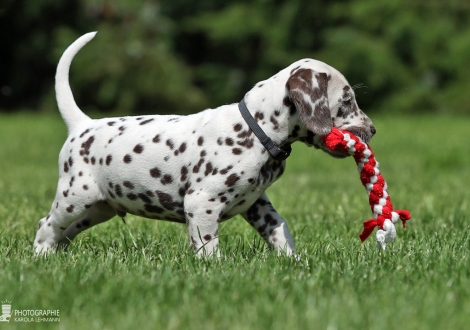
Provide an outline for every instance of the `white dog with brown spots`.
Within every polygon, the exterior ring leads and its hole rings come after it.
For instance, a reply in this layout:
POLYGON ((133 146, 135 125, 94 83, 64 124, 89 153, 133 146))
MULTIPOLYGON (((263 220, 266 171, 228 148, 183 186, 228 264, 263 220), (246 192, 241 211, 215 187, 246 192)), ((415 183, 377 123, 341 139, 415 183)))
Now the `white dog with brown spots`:
MULTIPOLYGON (((59 178, 56 196, 48 215, 40 220, 34 244, 38 253, 50 251, 56 247, 66 246, 81 232, 118 215, 122 217, 129 213, 148 218, 186 223, 192 248, 200 255, 219 255, 218 224, 239 214, 252 225, 272 248, 290 255, 294 252, 294 243, 286 222, 276 211, 264 191, 283 174, 286 157, 275 157, 254 133, 256 129, 244 119, 237 104, 226 105, 187 116, 165 115, 93 119, 84 114, 75 103, 68 81, 69 67, 76 54, 96 33, 88 33, 76 40, 64 53, 58 65, 56 77, 56 91, 59 110, 68 128, 68 137, 59 155, 59 178)), ((376 133, 371 120, 358 108, 353 91, 341 73, 324 63, 311 59, 304 59, 292 64, 267 80, 259 82, 245 95, 244 103, 255 122, 277 149, 286 150, 297 140, 330 153, 321 143, 321 137, 329 132, 333 126, 351 131, 367 142, 376 133)))

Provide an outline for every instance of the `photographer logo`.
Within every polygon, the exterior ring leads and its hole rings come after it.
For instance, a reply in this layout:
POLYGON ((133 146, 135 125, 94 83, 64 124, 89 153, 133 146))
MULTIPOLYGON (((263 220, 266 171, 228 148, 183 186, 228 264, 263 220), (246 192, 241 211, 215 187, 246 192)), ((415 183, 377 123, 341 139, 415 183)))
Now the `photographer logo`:
POLYGON ((2 301, 2 315, 0 315, 0 322, 9 322, 11 317, 11 301, 5 300, 6 301, 2 301))
POLYGON ((0 322, 5 322, 9 323, 10 321, 15 322, 29 323, 44 322, 53 323, 60 322, 60 310, 42 309, 17 309, 13 310, 11 301, 6 300, 1 302, 2 311, 2 315, 0 315, 0 322))

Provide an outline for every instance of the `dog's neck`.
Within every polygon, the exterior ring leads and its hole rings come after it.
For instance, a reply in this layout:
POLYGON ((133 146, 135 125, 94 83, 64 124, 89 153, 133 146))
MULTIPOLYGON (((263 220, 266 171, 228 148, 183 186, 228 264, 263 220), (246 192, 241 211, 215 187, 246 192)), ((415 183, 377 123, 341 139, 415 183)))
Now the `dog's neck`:
POLYGON ((272 83, 273 77, 265 81, 259 83, 245 95, 245 101, 248 109, 253 117, 261 128, 271 140, 279 146, 285 145, 287 143, 291 144, 299 140, 304 141, 304 139, 313 139, 313 133, 309 131, 301 120, 298 112, 290 101, 284 84, 272 83))

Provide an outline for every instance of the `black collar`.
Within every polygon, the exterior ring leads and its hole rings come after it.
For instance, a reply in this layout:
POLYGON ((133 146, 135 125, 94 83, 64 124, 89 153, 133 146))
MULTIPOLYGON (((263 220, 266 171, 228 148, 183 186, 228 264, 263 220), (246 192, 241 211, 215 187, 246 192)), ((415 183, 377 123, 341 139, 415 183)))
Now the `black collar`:
POLYGON ((260 141, 270 154, 272 158, 278 161, 282 161, 288 158, 290 154, 292 149, 290 144, 286 144, 283 148, 279 148, 265 133, 257 123, 249 111, 243 99, 238 105, 239 110, 244 119, 250 128, 260 141))

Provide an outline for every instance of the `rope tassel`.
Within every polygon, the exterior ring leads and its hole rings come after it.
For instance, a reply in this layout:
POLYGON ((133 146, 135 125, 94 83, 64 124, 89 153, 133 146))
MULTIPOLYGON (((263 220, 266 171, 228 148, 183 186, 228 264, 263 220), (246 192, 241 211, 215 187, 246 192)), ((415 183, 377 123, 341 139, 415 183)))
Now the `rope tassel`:
POLYGON ((394 223, 401 219, 404 228, 407 221, 411 219, 410 212, 406 210, 394 210, 387 189, 387 185, 379 170, 379 164, 376 160, 370 146, 365 143, 358 137, 347 131, 333 128, 331 132, 322 138, 324 145, 330 150, 352 155, 356 162, 358 168, 360 179, 366 190, 369 196, 369 204, 374 215, 374 219, 366 220, 363 224, 364 228, 362 232, 359 236, 361 241, 365 241, 377 226, 377 246, 385 250, 385 245, 396 237, 396 233, 394 223))

